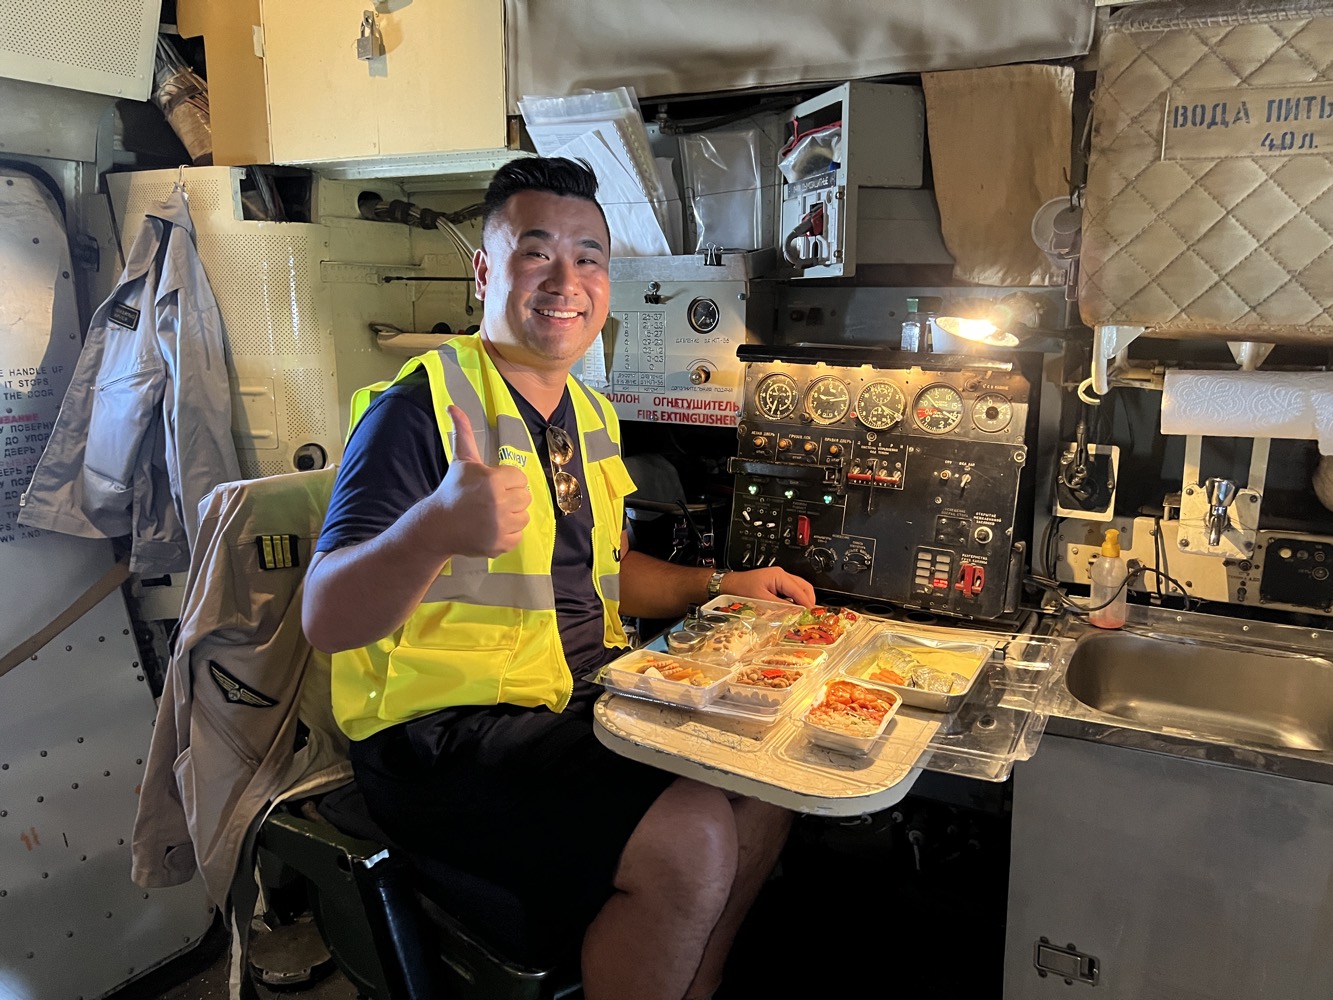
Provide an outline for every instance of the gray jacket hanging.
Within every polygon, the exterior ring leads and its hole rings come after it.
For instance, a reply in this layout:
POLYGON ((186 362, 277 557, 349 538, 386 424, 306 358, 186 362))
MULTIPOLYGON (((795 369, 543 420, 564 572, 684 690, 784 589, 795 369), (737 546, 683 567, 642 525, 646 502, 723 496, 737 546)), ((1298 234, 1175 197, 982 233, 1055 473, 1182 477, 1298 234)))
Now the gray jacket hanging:
POLYGON ((231 431, 231 401, 221 316, 193 240, 193 229, 184 192, 178 187, 165 201, 149 209, 113 295, 97 309, 50 438, 21 501, 20 524, 93 538, 131 536, 131 571, 146 574, 186 571, 198 527, 199 503, 215 485, 241 477, 231 431))

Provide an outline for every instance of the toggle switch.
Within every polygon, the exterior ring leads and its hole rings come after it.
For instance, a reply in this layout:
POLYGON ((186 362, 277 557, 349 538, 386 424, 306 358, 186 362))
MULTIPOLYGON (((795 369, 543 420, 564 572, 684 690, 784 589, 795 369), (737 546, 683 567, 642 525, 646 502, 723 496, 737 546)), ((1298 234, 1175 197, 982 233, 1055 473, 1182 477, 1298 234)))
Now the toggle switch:
POLYGON ((954 584, 954 589, 961 591, 965 598, 970 599, 980 594, 984 587, 985 575, 985 570, 983 566, 968 563, 961 566, 958 582, 954 584))
POLYGON ((808 515, 798 515, 796 519, 796 544, 802 547, 809 545, 811 536, 811 523, 808 515))

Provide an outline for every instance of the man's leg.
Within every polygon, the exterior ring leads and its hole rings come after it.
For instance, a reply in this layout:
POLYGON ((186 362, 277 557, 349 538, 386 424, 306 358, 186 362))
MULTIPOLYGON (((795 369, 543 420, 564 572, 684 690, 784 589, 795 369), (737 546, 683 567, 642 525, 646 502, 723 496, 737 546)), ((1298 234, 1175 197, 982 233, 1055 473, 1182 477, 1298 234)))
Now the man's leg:
POLYGON ((708 997, 721 983, 724 966, 739 928, 777 862, 791 828, 792 814, 787 810, 751 798, 737 798, 732 801, 738 844, 737 872, 728 901, 707 943, 698 971, 685 996, 687 1000, 708 997))
POLYGON ((582 948, 583 990, 589 1000, 680 1000, 696 976, 700 961, 729 902, 737 875, 737 813, 722 791, 685 779, 677 779, 654 801, 626 843, 614 879, 615 891, 588 928, 582 948))

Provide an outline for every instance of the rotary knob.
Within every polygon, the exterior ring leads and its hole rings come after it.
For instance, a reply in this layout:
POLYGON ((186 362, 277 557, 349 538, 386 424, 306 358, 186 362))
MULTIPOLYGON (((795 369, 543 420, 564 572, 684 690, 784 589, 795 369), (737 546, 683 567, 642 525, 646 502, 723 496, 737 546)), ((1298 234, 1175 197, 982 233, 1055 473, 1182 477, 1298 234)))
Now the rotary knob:
POLYGON ((833 550, 825 547, 816 546, 809 549, 806 554, 807 559, 815 572, 824 572, 833 565, 837 557, 833 550))

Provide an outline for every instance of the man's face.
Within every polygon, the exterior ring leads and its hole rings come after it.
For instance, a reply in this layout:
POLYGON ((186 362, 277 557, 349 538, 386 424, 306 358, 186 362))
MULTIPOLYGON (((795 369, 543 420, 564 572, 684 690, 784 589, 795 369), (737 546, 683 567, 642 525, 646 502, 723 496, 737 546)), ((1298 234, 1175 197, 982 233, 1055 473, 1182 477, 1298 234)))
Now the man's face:
POLYGON ((482 245, 474 257, 477 297, 485 301, 482 331, 504 359, 516 366, 545 371, 567 370, 584 354, 604 325, 609 307, 609 234, 597 205, 585 199, 535 191, 523 191, 513 195, 489 222, 482 245))

